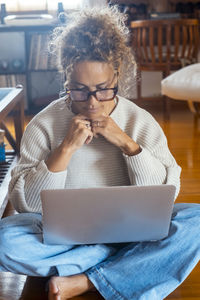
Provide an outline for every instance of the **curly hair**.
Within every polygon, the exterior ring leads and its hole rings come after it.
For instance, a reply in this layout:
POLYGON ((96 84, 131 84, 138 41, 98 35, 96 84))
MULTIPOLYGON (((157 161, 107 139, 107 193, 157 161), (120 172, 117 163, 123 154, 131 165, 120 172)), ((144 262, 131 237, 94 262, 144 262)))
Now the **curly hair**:
POLYGON ((75 64, 82 61, 97 61, 111 64, 116 71, 120 70, 119 75, 119 93, 124 96, 128 96, 128 91, 130 86, 129 81, 134 81, 135 67, 135 63, 134 56, 131 49, 128 45, 129 39, 129 31, 125 24, 126 16, 118 11, 117 6, 109 7, 87 9, 74 13, 69 18, 67 15, 67 22, 64 26, 55 28, 50 45, 52 50, 57 53, 57 62, 59 70, 66 73, 66 80, 65 85, 67 85, 70 79, 75 64))

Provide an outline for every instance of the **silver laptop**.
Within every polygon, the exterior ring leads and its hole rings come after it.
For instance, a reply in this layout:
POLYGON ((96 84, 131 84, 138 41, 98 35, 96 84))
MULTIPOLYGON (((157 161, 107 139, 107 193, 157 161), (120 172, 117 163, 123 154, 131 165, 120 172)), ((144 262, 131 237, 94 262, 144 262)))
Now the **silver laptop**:
POLYGON ((43 212, 43 233, 44 243, 51 244, 85 244, 108 243, 133 242, 157 240, 165 238, 168 234, 174 200, 175 188, 173 185, 159 185, 155 186, 128 186, 79 189, 42 190, 41 197, 43 212))

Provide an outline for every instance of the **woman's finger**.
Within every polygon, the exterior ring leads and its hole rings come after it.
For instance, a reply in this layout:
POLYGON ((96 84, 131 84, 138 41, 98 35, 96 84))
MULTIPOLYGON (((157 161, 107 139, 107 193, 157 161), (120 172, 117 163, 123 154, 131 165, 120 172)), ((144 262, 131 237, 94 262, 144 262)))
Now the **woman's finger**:
POLYGON ((89 135, 91 136, 88 136, 85 142, 85 144, 89 144, 92 140, 93 139, 93 135, 89 135))
POLYGON ((91 129, 91 123, 87 121, 83 122, 80 122, 84 124, 86 128, 91 129))
POLYGON ((96 121, 92 121, 91 124, 92 128, 99 128, 97 127, 101 128, 105 127, 105 120, 94 120, 96 121))
POLYGON ((85 116, 81 115, 77 115, 80 117, 75 117, 76 122, 79 123, 79 122, 83 124, 88 128, 92 127, 91 126, 91 124, 90 120, 88 120, 85 116))

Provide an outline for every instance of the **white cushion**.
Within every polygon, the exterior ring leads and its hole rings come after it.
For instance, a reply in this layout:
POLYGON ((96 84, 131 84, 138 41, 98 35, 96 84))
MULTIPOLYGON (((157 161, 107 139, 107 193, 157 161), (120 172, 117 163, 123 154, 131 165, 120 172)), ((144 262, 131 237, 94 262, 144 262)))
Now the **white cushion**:
POLYGON ((170 75, 161 81, 161 90, 162 94, 177 100, 187 100, 196 101, 200 102, 200 63, 195 63, 197 64, 190 65, 179 70, 170 75))

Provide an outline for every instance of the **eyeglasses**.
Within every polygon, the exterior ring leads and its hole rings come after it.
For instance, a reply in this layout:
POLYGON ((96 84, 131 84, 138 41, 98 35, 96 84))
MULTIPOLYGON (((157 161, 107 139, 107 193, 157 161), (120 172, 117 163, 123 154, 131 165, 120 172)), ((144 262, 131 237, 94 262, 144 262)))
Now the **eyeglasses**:
POLYGON ((80 89, 66 89, 66 93, 69 95, 71 100, 77 102, 81 102, 88 101, 89 97, 93 95, 98 101, 109 101, 113 99, 116 96, 118 89, 117 85, 116 87, 112 88, 99 89, 94 91, 87 91, 80 89))

